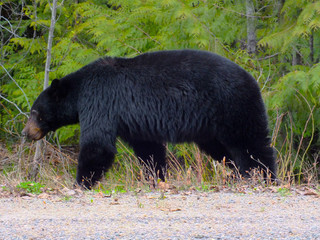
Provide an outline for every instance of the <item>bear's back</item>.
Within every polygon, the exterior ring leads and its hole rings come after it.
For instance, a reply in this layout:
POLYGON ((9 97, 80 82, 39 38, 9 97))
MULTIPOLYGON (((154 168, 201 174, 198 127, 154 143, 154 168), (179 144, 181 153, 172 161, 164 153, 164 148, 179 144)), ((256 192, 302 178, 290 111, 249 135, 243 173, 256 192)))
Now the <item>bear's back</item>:
MULTIPOLYGON (((113 58, 112 64, 115 66, 127 68, 142 67, 146 66, 154 68, 172 67, 181 66, 188 67, 193 66, 213 65, 217 66, 228 65, 238 66, 231 61, 221 56, 207 51, 193 50, 169 50, 165 51, 160 51, 145 53, 140 55, 133 58, 113 58)), ((110 62, 110 58, 106 58, 109 59, 110 62)))
POLYGON ((177 83, 200 85, 202 89, 210 89, 214 84, 214 88, 225 87, 226 84, 232 88, 254 83, 255 85, 255 79, 238 65, 228 59, 216 54, 207 51, 193 50, 170 50, 166 51, 161 51, 145 53, 133 58, 118 58, 106 57, 98 60, 99 64, 94 64, 92 67, 98 66, 103 68, 102 72, 106 75, 111 75, 126 76, 128 80, 136 81, 142 84, 150 84, 156 87, 159 82, 175 86, 177 83))

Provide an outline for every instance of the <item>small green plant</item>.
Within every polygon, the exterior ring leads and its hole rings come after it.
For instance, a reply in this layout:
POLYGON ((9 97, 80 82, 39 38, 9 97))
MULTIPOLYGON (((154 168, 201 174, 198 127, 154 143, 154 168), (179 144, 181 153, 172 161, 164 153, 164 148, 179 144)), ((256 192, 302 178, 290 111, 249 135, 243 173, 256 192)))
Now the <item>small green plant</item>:
POLYGON ((287 196, 291 195, 290 190, 289 189, 284 187, 285 188, 280 188, 282 187, 278 188, 277 192, 282 196, 284 197, 287 196))
POLYGON ((19 190, 24 190, 28 193, 35 194, 39 194, 43 192, 42 188, 45 186, 41 184, 36 182, 30 181, 27 182, 22 182, 16 186, 19 190))
MULTIPOLYGON (((111 196, 112 195, 112 191, 110 190, 102 190, 101 192, 106 195, 109 196, 111 196)), ((98 190, 97 192, 99 192, 98 190)))
POLYGON ((201 183, 201 185, 196 187, 196 189, 200 191, 208 192, 212 189, 210 189, 210 185, 205 183, 201 183))
POLYGON ((72 198, 72 196, 65 196, 61 199, 66 202, 67 202, 71 200, 72 198))
POLYGON ((111 192, 118 193, 125 193, 128 191, 124 188, 126 187, 124 186, 120 185, 122 186, 115 186, 114 190, 111 192))
POLYGON ((160 194, 159 200, 164 200, 168 197, 166 197, 164 192, 161 192, 161 196, 160 194))
POLYGON ((138 208, 144 208, 144 204, 143 204, 138 200, 137 199, 137 204, 138 208))
POLYGON ((111 195, 115 193, 126 193, 127 191, 123 185, 112 187, 114 188, 110 187, 106 188, 101 185, 98 185, 97 189, 94 189, 95 192, 100 192, 106 195, 111 195))

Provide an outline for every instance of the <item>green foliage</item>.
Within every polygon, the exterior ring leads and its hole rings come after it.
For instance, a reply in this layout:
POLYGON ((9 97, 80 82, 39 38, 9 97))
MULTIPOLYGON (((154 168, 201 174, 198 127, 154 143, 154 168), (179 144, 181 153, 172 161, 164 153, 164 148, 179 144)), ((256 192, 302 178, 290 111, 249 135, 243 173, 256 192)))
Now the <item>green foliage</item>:
POLYGON ((121 185, 115 186, 112 188, 106 188, 105 186, 97 185, 94 190, 95 192, 102 193, 109 196, 113 194, 126 193, 127 191, 127 190, 124 185, 121 185))
MULTIPOLYGON (((259 45, 264 48, 270 47, 277 51, 281 51, 282 54, 285 55, 291 59, 292 51, 298 51, 303 59, 304 63, 313 64, 308 61, 308 55, 310 54, 309 43, 309 38, 313 33, 316 44, 320 40, 317 34, 314 33, 318 32, 320 24, 320 19, 319 15, 320 11, 320 1, 315 2, 306 0, 299 1, 291 0, 286 0, 281 10, 281 18, 279 24, 276 24, 274 30, 259 41, 259 45)), ((314 53, 318 56, 320 52, 317 48, 314 53)))
MULTIPOLYGON (((269 99, 269 107, 280 112, 290 112, 292 116, 294 124, 292 127, 293 132, 300 136, 302 135, 308 118, 309 118, 311 113, 315 121, 314 125, 319 132, 320 120, 319 100, 320 90, 320 81, 319 77, 320 71, 320 65, 317 63, 314 67, 308 70, 297 70, 289 73, 280 79, 274 86, 275 90, 269 99)), ((312 132, 312 128, 308 127, 305 133, 305 136, 311 136, 312 132)))
POLYGON ((26 191, 27 193, 38 194, 42 193, 42 191, 43 193, 42 188, 45 186, 41 184, 36 182, 30 181, 26 182, 22 182, 16 186, 17 188, 18 189, 26 191))
POLYGON ((71 143, 77 142, 78 139, 80 135, 80 127, 77 123, 77 125, 73 125, 67 126, 61 128, 56 131, 56 136, 58 137, 59 141, 66 143, 71 143))
POLYGON ((286 197, 291 195, 291 193, 289 189, 284 187, 282 189, 281 187, 277 189, 277 191, 282 197, 286 197))
POLYGON ((78 5, 78 12, 81 16, 83 22, 78 26, 78 30, 82 32, 85 31, 89 33, 89 41, 93 43, 97 46, 97 50, 102 53, 106 52, 112 56, 132 56, 145 51, 155 50, 185 48, 196 48, 209 49, 213 47, 214 41, 210 27, 205 24, 213 20, 213 15, 209 14, 207 9, 213 7, 204 3, 194 7, 194 1, 159 1, 151 0, 147 2, 135 1, 128 1, 109 2, 115 6, 122 6, 117 10, 102 5, 100 6, 95 5, 90 2, 85 2, 78 5))

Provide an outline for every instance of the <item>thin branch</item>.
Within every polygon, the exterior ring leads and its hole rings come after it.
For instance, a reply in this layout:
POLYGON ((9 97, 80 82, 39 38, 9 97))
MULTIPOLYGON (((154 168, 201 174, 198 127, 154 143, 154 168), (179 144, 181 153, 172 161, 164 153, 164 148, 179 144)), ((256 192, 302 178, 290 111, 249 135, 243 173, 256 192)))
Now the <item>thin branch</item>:
POLYGON ((303 55, 296 47, 293 47, 293 48, 298 55, 304 60, 309 67, 311 67, 311 64, 309 62, 303 55))
POLYGON ((53 0, 52 5, 53 6, 50 6, 52 13, 51 18, 51 22, 49 30, 48 42, 47 49, 47 57, 46 61, 45 70, 44 84, 43 89, 45 89, 48 87, 49 75, 50 70, 51 58, 52 45, 54 34, 54 29, 56 22, 56 16, 57 4, 57 0, 53 0))
POLYGON ((11 101, 0 94, 0 98, 1 98, 7 102, 13 105, 14 105, 15 108, 22 114, 28 118, 28 115, 23 112, 22 111, 17 105, 17 104, 11 101))
MULTIPOLYGON (((8 74, 10 72, 20 63, 23 61, 24 61, 25 57, 28 55, 33 44, 36 36, 36 30, 34 30, 33 35, 32 41, 29 47, 26 51, 24 55, 10 68, 12 69, 6 70, 5 68, 5 70, 9 76, 15 83, 20 89, 21 91, 21 89, 15 81, 11 76, 12 75, 8 74)), ((17 30, 20 26, 22 21, 23 14, 19 14, 21 15, 20 21, 19 19, 19 25, 18 23, 17 30)), ((28 100, 28 99, 23 91, 22 91, 26 97, 27 103, 30 109, 30 104, 28 100)), ((35 19, 37 19, 37 16, 36 11, 34 11, 35 19)), ((7 42, 10 41, 11 38, 10 37, 7 41, 7 42)), ((23 4, 21 8, 23 9, 24 5, 23 4)), ((4 78, 5 74, 4 76, 1 78, 4 78)), ((3 67, 2 64, 1 66, 3 67)))
POLYGON ((60 1, 62 2, 56 7, 59 8, 63 5, 64 1, 65 0, 60 1))
MULTIPOLYGON (((5 45, 9 42, 12 37, 12 36, 20 38, 16 33, 20 27, 22 22, 22 20, 23 16, 25 15, 20 12, 21 13, 16 13, 13 9, 12 11, 12 15, 15 14, 18 16, 20 15, 20 19, 18 21, 16 25, 16 29, 13 29, 13 27, 8 19, 0 15, 0 19, 2 18, 6 20, 10 26, 11 30, 11 31, 2 25, 0 25, 2 28, 6 30, 10 33, 11 33, 11 36, 7 38, 7 40, 1 44, 5 45)), ((24 5, 24 1, 22 1, 21 7, 21 11, 23 11, 24 5)), ((10 14, 9 19, 11 16, 10 14)))
POLYGON ((158 41, 154 39, 147 33, 142 29, 136 25, 134 25, 134 27, 143 33, 149 38, 153 41, 160 45, 162 44, 158 41))
POLYGON ((142 52, 138 50, 139 49, 133 47, 133 46, 126 44, 123 40, 122 42, 119 38, 118 40, 119 42, 123 44, 123 45, 128 47, 134 50, 139 54, 143 53, 142 52))
POLYGON ((280 54, 281 53, 276 53, 272 55, 270 55, 262 58, 256 59, 259 61, 266 60, 274 57, 280 54))
POLYGON ((0 66, 2 67, 9 77, 16 85, 22 92, 25 97, 26 100, 29 108, 31 108, 28 98, 25 93, 24 91, 15 80, 6 69, 0 62, 0 66))
MULTIPOLYGON (((49 75, 50 69, 51 57, 52 45, 54 34, 54 29, 56 22, 57 1, 58 0, 53 0, 52 2, 52 6, 50 5, 50 1, 48 1, 51 11, 51 21, 49 31, 47 49, 47 56, 46 60, 45 69, 44 84, 43 89, 46 89, 48 86, 49 75)), ((45 151, 45 145, 43 141, 38 141, 36 145, 36 149, 35 154, 33 160, 33 168, 30 174, 31 177, 35 180, 38 173, 40 164, 43 160, 42 147, 44 144, 44 153, 45 151)))
POLYGON ((6 30, 16 37, 19 38, 21 37, 15 33, 13 27, 10 22, 9 20, 2 16, 0 16, 0 20, 1 18, 4 19, 7 23, 8 21, 9 26, 10 24, 10 29, 12 30, 10 30, 2 25, 0 25, 0 27, 6 30))

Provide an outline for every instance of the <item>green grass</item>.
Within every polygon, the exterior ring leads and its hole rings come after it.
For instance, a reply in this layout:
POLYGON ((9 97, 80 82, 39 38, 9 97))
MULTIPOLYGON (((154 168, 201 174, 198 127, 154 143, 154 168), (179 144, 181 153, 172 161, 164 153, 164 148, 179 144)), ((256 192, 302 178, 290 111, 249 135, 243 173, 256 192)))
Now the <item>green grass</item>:
POLYGON ((74 197, 70 196, 63 196, 62 201, 68 202, 69 201, 74 197))
POLYGON ((283 187, 279 187, 277 190, 277 191, 280 195, 284 197, 287 196, 291 195, 291 193, 290 189, 283 187))
POLYGON ((45 186, 37 182, 29 181, 27 182, 22 182, 20 183, 15 187, 19 190, 24 190, 26 193, 37 194, 37 195, 42 193, 44 191, 42 190, 43 188, 45 186))

